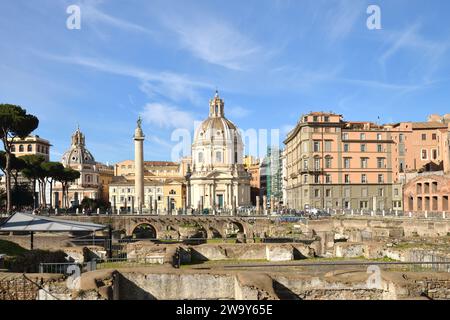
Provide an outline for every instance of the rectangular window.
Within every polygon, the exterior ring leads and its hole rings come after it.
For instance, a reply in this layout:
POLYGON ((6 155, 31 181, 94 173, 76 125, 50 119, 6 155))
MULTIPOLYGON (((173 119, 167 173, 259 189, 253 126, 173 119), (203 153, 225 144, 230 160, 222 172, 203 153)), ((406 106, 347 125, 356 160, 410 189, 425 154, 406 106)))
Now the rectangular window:
POLYGON ((360 201, 360 209, 367 209, 368 207, 368 201, 360 201))
POLYGON ((361 133, 360 136, 360 140, 365 140, 366 138, 366 134, 365 133, 361 133))
POLYGON ((400 143, 404 142, 404 135, 403 134, 399 134, 399 141, 400 143))
POLYGON ((421 136, 423 141, 424 141, 428 138, 426 137, 427 135, 426 134, 422 134, 422 136, 421 136))
POLYGON ((303 178, 304 185, 305 184, 309 183, 308 182, 308 175, 304 175, 303 178))
POLYGON ((384 197, 384 189, 383 188, 379 188, 378 191, 378 196, 383 197, 384 197))
POLYGON ((378 183, 384 183, 384 175, 382 174, 378 174, 378 183))
POLYGON ((361 168, 367 168, 368 166, 368 158, 361 158, 361 168))
POLYGON ((326 197, 331 197, 331 189, 326 189, 326 197))
POLYGON ((348 140, 349 138, 349 137, 348 133, 343 133, 342 139, 344 140, 348 140))
POLYGON ((326 174, 325 178, 325 182, 328 184, 332 183, 331 175, 327 174, 326 174))
POLYGON ((351 158, 344 158, 344 167, 345 169, 349 169, 350 168, 350 164, 351 158))
POLYGON ((438 151, 435 149, 433 149, 432 152, 432 158, 433 160, 437 160, 438 156, 438 151))
POLYGON ((363 184, 367 183, 367 175, 366 174, 362 174, 361 177, 361 183, 365 183, 363 184))
POLYGON ((330 121, 329 116, 324 116, 324 122, 329 122, 330 121))
POLYGON ((317 198, 321 197, 320 196, 320 189, 314 189, 314 196, 317 198))
POLYGON ((318 116, 313 116, 313 120, 314 122, 318 122, 318 116))
POLYGON ((344 144, 344 152, 349 152, 349 144, 344 144))
POLYGON ((380 169, 385 167, 385 159, 383 158, 377 158, 377 168, 380 169))
POLYGON ((303 162, 303 168, 304 170, 308 170, 308 160, 305 159, 303 162))
POLYGON ((394 195, 397 196, 399 195, 399 191, 398 188, 395 188, 394 191, 394 195))
POLYGON ((320 184, 320 179, 319 175, 314 175, 314 183, 318 184, 319 182, 320 184))
POLYGON ((319 158, 315 158, 314 161, 314 169, 316 170, 320 170, 320 160, 319 158))
POLYGON ((344 179, 345 179, 345 183, 347 184, 350 183, 350 176, 347 174, 345 174, 344 179))
POLYGON ((379 153, 383 152, 383 149, 381 144, 378 144, 377 147, 377 152, 379 153))
POLYGON ((437 140, 437 135, 438 134, 434 133, 432 135, 432 140, 437 140))
POLYGON ((428 156, 427 155, 427 151, 426 149, 422 149, 421 155, 421 159, 423 160, 427 160, 428 156))
POLYGON ((382 135, 383 134, 379 133, 377 135, 377 140, 382 140, 382 135))
POLYGON ((366 144, 361 144, 361 152, 366 152, 366 144))
POLYGON ((314 147, 313 148, 314 152, 320 152, 320 142, 318 141, 314 141, 314 145, 313 145, 314 147))
POLYGON ((331 145, 332 141, 325 141, 325 151, 327 152, 331 152, 331 145))

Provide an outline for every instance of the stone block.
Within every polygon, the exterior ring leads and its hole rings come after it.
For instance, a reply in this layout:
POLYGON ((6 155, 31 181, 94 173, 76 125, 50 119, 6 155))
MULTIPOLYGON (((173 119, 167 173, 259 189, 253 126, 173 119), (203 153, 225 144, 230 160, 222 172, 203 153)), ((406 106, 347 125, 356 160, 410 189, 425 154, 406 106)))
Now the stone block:
POLYGON ((290 261, 294 259, 294 255, 293 248, 291 245, 267 245, 266 248, 266 259, 269 261, 290 261))

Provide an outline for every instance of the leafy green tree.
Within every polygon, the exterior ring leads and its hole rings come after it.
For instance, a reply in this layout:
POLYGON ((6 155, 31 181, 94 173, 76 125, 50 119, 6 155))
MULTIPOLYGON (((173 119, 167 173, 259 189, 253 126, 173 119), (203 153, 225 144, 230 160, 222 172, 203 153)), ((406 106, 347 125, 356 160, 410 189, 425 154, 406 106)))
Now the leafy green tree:
POLYGON ((53 207, 53 185, 56 180, 62 175, 64 171, 64 167, 61 163, 57 162, 45 162, 41 164, 42 168, 46 177, 46 182, 50 184, 50 207, 53 207))
POLYGON ((17 208, 28 207, 32 206, 34 202, 33 192, 30 189, 29 185, 25 184, 15 184, 13 189, 12 190, 12 202, 17 208))
MULTIPOLYGON (((20 157, 25 163, 26 165, 22 172, 23 175, 32 182, 34 205, 36 202, 36 197, 35 192, 37 183, 39 183, 40 179, 45 176, 45 172, 42 167, 42 165, 45 161, 45 157, 38 155, 26 155, 21 157, 20 157)), ((39 185, 40 189, 41 189, 40 183, 39 185)))
POLYGON ((62 187, 62 194, 63 192, 62 199, 63 207, 67 209, 69 207, 68 200, 68 191, 69 185, 70 183, 75 181, 80 178, 80 172, 71 168, 64 168, 64 170, 58 174, 55 178, 55 180, 61 183, 62 187))
MULTIPOLYGON (((11 165, 11 173, 12 177, 14 180, 15 185, 17 185, 18 181, 18 176, 21 170, 22 170, 26 167, 26 163, 19 157, 17 157, 13 154, 11 154, 11 159, 10 157, 11 165)), ((6 152, 2 151, 0 151, 0 170, 4 173, 2 174, 6 175, 6 152)))
POLYGON ((22 139, 26 137, 38 127, 39 123, 38 118, 31 114, 27 114, 26 110, 19 106, 8 104, 0 104, 0 139, 2 140, 6 158, 5 163, 6 193, 6 210, 9 214, 11 211, 11 165, 12 146, 14 139, 18 138, 22 139))
POLYGON ((81 208, 84 209, 90 210, 92 212, 97 210, 98 208, 102 210, 106 210, 110 208, 110 203, 105 201, 102 199, 93 199, 85 197, 82 201, 81 204, 81 208))

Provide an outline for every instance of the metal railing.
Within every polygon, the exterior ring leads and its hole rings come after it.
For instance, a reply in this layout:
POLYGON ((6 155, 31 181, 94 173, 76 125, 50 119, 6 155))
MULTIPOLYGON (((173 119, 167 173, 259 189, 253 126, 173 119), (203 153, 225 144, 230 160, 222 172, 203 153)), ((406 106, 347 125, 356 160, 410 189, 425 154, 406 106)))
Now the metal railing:
POLYGON ((80 272, 85 272, 95 270, 95 259, 94 262, 76 263, 78 262, 56 263, 39 263, 39 273, 61 274, 66 275, 70 275, 74 272, 72 267, 76 267, 79 268, 80 272))

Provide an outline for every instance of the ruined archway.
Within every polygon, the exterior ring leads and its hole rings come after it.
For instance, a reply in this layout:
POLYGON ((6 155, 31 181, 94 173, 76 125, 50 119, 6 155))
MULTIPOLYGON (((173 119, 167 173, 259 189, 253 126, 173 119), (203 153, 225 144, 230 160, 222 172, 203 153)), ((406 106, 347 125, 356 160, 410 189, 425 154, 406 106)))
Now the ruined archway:
POLYGON ((156 239, 157 237, 157 233, 156 228, 152 225, 148 223, 143 223, 139 224, 133 229, 132 234, 132 238, 135 239, 156 239))
POLYGON ((228 221, 224 226, 223 235, 228 238, 237 238, 240 234, 241 236, 244 235, 245 237, 245 230, 243 226, 240 222, 232 221, 228 221))

